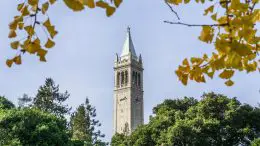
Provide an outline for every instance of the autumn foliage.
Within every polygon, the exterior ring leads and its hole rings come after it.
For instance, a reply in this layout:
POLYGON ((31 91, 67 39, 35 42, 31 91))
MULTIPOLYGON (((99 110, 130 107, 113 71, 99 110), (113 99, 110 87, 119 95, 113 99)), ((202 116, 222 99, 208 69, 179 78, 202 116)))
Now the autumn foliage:
MULTIPOLYGON (((10 32, 8 37, 14 40, 10 45, 12 49, 17 50, 16 56, 6 61, 7 66, 11 67, 13 63, 20 65, 22 62, 22 55, 26 53, 37 55, 41 61, 45 62, 46 61, 45 57, 49 49, 55 46, 54 38, 58 32, 55 28, 47 14, 48 10, 51 5, 55 4, 57 0, 26 0, 19 4, 18 3, 17 9, 20 13, 20 15, 15 16, 13 21, 9 24, 10 32), (47 37, 47 39, 40 37, 37 33, 37 27, 45 33, 47 37), (19 32, 27 34, 21 40, 20 38, 22 37, 16 34, 19 32), (32 19, 32 21, 27 21, 28 19, 32 19)), ((67 7, 75 11, 80 11, 86 8, 93 8, 98 7, 106 10, 106 14, 109 18, 115 11, 117 7, 121 4, 122 0, 115 0, 110 3, 101 0, 97 1, 91 0, 63 0, 67 7)))
MULTIPOLYGON (((258 69, 260 64, 259 55, 260 38, 257 34, 257 29, 256 27, 260 20, 260 10, 254 8, 259 2, 259 0, 247 0, 243 1, 237 0, 225 0, 215 1, 211 0, 207 1, 203 0, 197 0, 194 2, 204 4, 207 2, 211 3, 212 5, 205 9, 204 16, 209 15, 215 23, 213 24, 198 24, 194 25, 181 23, 180 21, 176 22, 172 22, 166 21, 166 23, 175 24, 179 24, 194 27, 199 26, 203 28, 198 39, 203 42, 214 45, 215 50, 211 55, 205 54, 200 57, 193 57, 189 59, 184 59, 182 63, 176 71, 176 73, 180 81, 185 85, 187 85, 189 79, 198 82, 206 82, 205 75, 212 79, 217 72, 219 77, 226 80, 225 84, 231 87, 234 83, 231 79, 235 72, 236 71, 254 72, 258 69)), ((187 4, 191 3, 190 0, 167 0, 166 3, 175 6, 181 4, 187 4)))
MULTIPOLYGON (((213 20, 214 24, 189 24, 183 23, 178 15, 174 10, 174 6, 178 6, 182 4, 194 4, 194 2, 187 0, 164 0, 165 2, 177 16, 178 20, 177 22, 166 21, 164 22, 171 24, 185 25, 191 27, 202 27, 202 31, 198 38, 200 41, 213 45, 215 51, 210 54, 203 54, 199 57, 193 57, 189 59, 185 58, 176 71, 176 73, 180 81, 186 86, 189 80, 193 80, 197 82, 206 82, 206 77, 211 78, 217 73, 220 78, 224 79, 227 86, 231 86, 235 83, 231 79, 236 71, 243 71, 248 73, 260 70, 259 67, 260 62, 259 55, 260 38, 257 34, 257 26, 260 20, 260 10, 255 8, 259 4, 259 0, 247 0, 243 1, 239 0, 222 0, 218 1, 210 0, 195 0, 195 3, 208 5, 210 2, 210 6, 203 12, 205 16, 209 16, 213 20)), ((14 20, 9 24, 10 29, 9 38, 14 40, 10 45, 12 49, 17 50, 16 57, 9 59, 5 62, 10 68, 13 63, 20 65, 22 62, 22 55, 26 53, 37 55, 41 61, 46 61, 45 57, 49 49, 55 46, 54 38, 58 33, 47 14, 48 10, 51 5, 55 4, 56 0, 26 0, 17 5, 17 9, 20 13, 20 15, 14 17, 14 20), (36 31, 36 27, 40 27, 45 33, 48 39, 44 39, 38 36, 36 31), (27 34, 21 40, 21 36, 17 37, 17 33, 21 31, 27 34), (25 21, 31 17, 33 21, 25 21)), ((112 15, 121 4, 123 0, 111 0, 108 2, 101 0, 63 0, 67 7, 75 11, 81 11, 85 9, 99 8, 104 9, 108 17, 112 15)))

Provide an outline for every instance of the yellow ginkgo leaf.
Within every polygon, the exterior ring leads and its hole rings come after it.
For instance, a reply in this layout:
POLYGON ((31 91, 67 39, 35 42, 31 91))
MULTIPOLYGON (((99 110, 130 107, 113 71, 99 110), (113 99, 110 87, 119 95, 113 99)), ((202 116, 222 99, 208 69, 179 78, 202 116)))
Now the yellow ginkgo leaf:
POLYGON ((54 39, 54 36, 58 33, 55 29, 55 26, 52 26, 49 19, 48 19, 42 24, 45 26, 49 33, 52 39, 53 37, 54 39))
POLYGON ((211 16, 212 20, 216 21, 217 19, 217 13, 216 13, 212 15, 211 16))
POLYGON ((32 54, 36 54, 34 53, 39 52, 37 51, 41 49, 40 42, 40 41, 37 37, 37 39, 35 39, 32 43, 31 40, 27 39, 26 42, 25 40, 23 45, 21 45, 21 47, 29 53, 32 54))
POLYGON ((190 0, 184 0, 185 5, 186 4, 190 2, 190 0))
POLYGON ((226 59, 225 64, 227 67, 237 68, 235 69, 240 69, 242 66, 242 57, 235 52, 232 52, 227 55, 229 56, 226 56, 225 61, 226 59))
POLYGON ((46 62, 46 60, 45 56, 40 56, 40 61, 42 62, 46 62))
POLYGON ((208 55, 206 54, 204 54, 203 57, 204 60, 208 59, 208 55))
POLYGON ((17 56, 13 58, 13 62, 18 65, 20 65, 22 63, 21 56, 20 54, 19 56, 17 56))
POLYGON ((28 0, 28 3, 32 6, 34 6, 38 4, 39 0, 28 0))
POLYGON ((231 80, 229 80, 224 83, 228 86, 231 86, 235 83, 231 80))
POLYGON ((74 11, 80 11, 84 9, 84 7, 83 3, 82 3, 78 0, 63 0, 67 6, 68 7, 74 11))
POLYGON ((234 74, 234 70, 225 70, 218 76, 223 79, 227 79, 231 78, 234 74))
POLYGON ((50 3, 53 4, 58 0, 49 0, 50 3))
POLYGON ((13 63, 13 60, 9 59, 6 60, 6 65, 9 67, 11 67, 13 63))
POLYGON ((46 27, 52 39, 53 38, 57 35, 58 32, 55 30, 55 26, 49 26, 47 27, 46 27))
POLYGON ((18 23, 18 22, 14 20, 14 21, 9 24, 9 29, 11 29, 16 30, 18 23))
POLYGON ((47 3, 42 4, 42 13, 45 14, 49 7, 49 2, 45 2, 47 3))
POLYGON ((24 27, 24 23, 23 22, 18 24, 18 27, 21 31, 24 27))
POLYGON ((118 7, 119 7, 122 2, 122 0, 114 0, 115 6, 118 7))
POLYGON ((184 74, 183 74, 180 79, 183 85, 184 84, 186 86, 188 82, 188 75, 184 74))
POLYGON ((256 61, 253 62, 249 64, 246 64, 245 67, 246 72, 247 70, 247 73, 251 72, 256 71, 257 67, 258 66, 256 61))
POLYGON ((15 41, 10 44, 10 45, 13 49, 17 49, 19 46, 19 41, 15 41))
POLYGON ((20 3, 22 4, 18 4, 17 9, 19 11, 21 11, 24 6, 24 3, 20 3))
POLYGON ((249 48, 251 47, 244 44, 242 44, 238 42, 234 41, 235 42, 232 42, 231 46, 233 50, 241 56, 245 56, 249 55, 253 53, 251 48, 249 48))
POLYGON ((14 19, 16 22, 22 22, 23 20, 23 16, 15 16, 14 19))
POLYGON ((213 5, 209 7, 205 10, 204 16, 205 15, 207 15, 210 11, 212 13, 214 10, 214 5, 213 5))
POLYGON ((45 56, 47 53, 47 51, 43 49, 39 49, 37 52, 37 56, 41 57, 45 57, 45 56))
POLYGON ((26 48, 25 48, 27 52, 31 54, 35 54, 37 51, 41 49, 41 46, 37 44, 33 43, 31 43, 27 45, 26 48))
POLYGON ((11 29, 8 36, 9 38, 13 38, 17 36, 16 32, 14 31, 16 30, 11 29))
POLYGON ((195 57, 193 57, 189 60, 193 63, 191 64, 201 65, 199 64, 203 63, 203 59, 195 57))
POLYGON ((39 45, 40 45, 40 39, 38 38, 34 40, 33 43, 39 45))
POLYGON ((33 27, 31 25, 24 27, 24 28, 29 36, 33 36, 35 33, 33 27))
POLYGON ((55 42, 54 42, 50 39, 49 38, 45 45, 46 48, 51 48, 55 46, 55 42))
POLYGON ((200 40, 207 43, 211 43, 214 36, 214 29, 212 27, 208 26, 204 26, 201 28, 203 28, 199 37, 200 40))
POLYGON ((260 20, 260 9, 256 9, 255 11, 254 9, 253 16, 253 21, 255 22, 259 22, 260 20))
POLYGON ((95 4, 94 0, 83 0, 83 4, 88 6, 90 8, 95 8, 95 4))
POLYGON ((204 75, 200 75, 202 76, 199 76, 199 82, 207 83, 206 82, 204 75))
POLYGON ((115 8, 113 7, 108 6, 106 10, 106 14, 109 18, 112 14, 113 16, 114 11, 115 13, 115 8))
POLYGON ((182 3, 182 0, 167 0, 167 2, 175 5, 180 5, 178 4, 182 3))
POLYGON ((183 65, 188 66, 189 66, 189 63, 187 58, 185 58, 182 63, 183 65))
POLYGON ((105 2, 101 0, 97 2, 96 1, 96 6, 97 6, 101 8, 106 8, 110 6, 105 2))
POLYGON ((207 75, 212 79, 214 75, 214 72, 206 72, 207 75))
POLYGON ((50 19, 48 19, 42 24, 46 27, 52 26, 51 25, 50 19))
POLYGON ((30 14, 30 12, 28 10, 28 6, 26 6, 21 10, 22 16, 26 16, 30 14))
POLYGON ((250 61, 256 58, 256 54, 254 53, 251 54, 246 57, 250 60, 250 61))

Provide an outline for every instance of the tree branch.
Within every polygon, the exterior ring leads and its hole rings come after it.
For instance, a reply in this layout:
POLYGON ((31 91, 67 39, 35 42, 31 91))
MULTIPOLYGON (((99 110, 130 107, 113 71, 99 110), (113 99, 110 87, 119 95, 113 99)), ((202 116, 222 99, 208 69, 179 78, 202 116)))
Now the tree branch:
POLYGON ((179 22, 164 21, 164 23, 173 24, 182 25, 190 27, 195 27, 208 26, 212 27, 223 26, 227 26, 228 24, 229 23, 217 24, 190 24, 179 22))
POLYGON ((36 13, 32 15, 34 18, 33 29, 35 29, 36 24, 40 24, 39 23, 37 20, 37 15, 39 11, 39 8, 37 3, 37 7, 35 12, 36 13))
POLYGON ((177 18, 179 21, 180 19, 180 18, 177 12, 173 10, 172 6, 166 1, 168 0, 164 0, 167 6, 170 8, 171 12, 173 12, 177 18))
POLYGON ((250 11, 251 9, 251 13, 252 13, 256 4, 256 3, 257 2, 253 3, 252 7, 249 7, 250 11))

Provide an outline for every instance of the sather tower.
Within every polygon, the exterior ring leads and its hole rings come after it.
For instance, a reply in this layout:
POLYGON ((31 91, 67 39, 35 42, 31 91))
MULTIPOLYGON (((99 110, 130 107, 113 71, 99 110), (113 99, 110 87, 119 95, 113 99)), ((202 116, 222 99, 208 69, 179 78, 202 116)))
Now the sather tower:
POLYGON ((128 26, 127 32, 126 39, 124 43, 122 52, 120 56, 116 55, 116 58, 114 66, 115 81, 114 88, 114 133, 120 133, 129 134, 139 125, 143 124, 143 68, 142 59, 141 55, 137 57, 131 36, 130 28, 128 26))

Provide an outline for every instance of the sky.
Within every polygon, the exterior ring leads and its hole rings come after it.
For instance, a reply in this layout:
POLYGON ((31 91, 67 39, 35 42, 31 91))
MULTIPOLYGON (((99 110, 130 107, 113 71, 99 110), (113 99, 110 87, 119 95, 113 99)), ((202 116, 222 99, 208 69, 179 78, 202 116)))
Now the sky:
MULTIPOLYGON (((8 46, 11 41, 8 37, 8 24, 17 13, 16 9, 17 1, 1 0, 0 5, 3 6, 0 10, 0 95, 4 95, 10 100, 17 104, 17 98, 22 96, 25 93, 31 96, 35 96, 40 85, 44 84, 45 78, 50 77, 59 85, 62 92, 67 90, 71 95, 67 103, 75 109, 78 105, 84 102, 85 98, 89 96, 90 102, 97 108, 97 117, 102 124, 101 130, 106 136, 106 141, 110 141, 112 136, 113 116, 113 98, 114 74, 113 67, 116 53, 121 53, 122 48, 126 34, 127 25, 131 27, 131 32, 133 41, 137 54, 142 54, 144 69, 144 115, 145 123, 149 122, 149 117, 152 113, 152 108, 166 99, 180 98, 186 96, 198 98, 205 92, 213 92, 224 94, 230 97, 235 97, 243 103, 248 103, 252 105, 257 105, 260 101, 260 76, 259 72, 252 73, 238 72, 233 78, 235 85, 231 87, 224 86, 225 81, 217 78, 212 80, 208 80, 206 84, 202 83, 189 82, 188 86, 182 85, 178 80, 174 72, 185 57, 199 56, 203 53, 210 54, 213 50, 213 46, 201 42, 197 39, 200 33, 200 28, 194 28, 163 23, 164 20, 177 20, 162 0, 125 0, 115 14, 108 19, 102 9, 86 10, 76 13, 67 8, 61 0, 51 7, 48 14, 52 22, 56 27, 59 32, 55 40, 56 46, 50 50, 46 57, 48 61, 45 63, 39 62, 37 57, 32 55, 23 55, 23 65, 8 68, 5 64, 5 60, 14 56, 17 53, 8 46)), ((202 16, 203 10, 206 6, 193 5, 181 6, 175 9, 180 15, 182 21, 196 24, 205 23, 213 23, 207 18, 202 16)))

